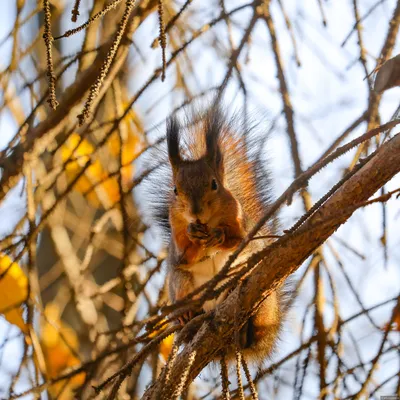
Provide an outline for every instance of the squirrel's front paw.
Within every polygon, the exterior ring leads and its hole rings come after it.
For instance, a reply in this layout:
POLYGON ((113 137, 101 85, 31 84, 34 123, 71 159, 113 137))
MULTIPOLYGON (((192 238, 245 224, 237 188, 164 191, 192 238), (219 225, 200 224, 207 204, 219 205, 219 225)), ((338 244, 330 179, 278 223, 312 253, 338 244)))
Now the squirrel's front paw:
POLYGON ((223 244, 225 240, 225 232, 223 228, 212 228, 210 231, 207 226, 202 224, 196 223, 192 223, 188 225, 187 231, 189 239, 194 243, 200 244, 207 248, 217 247, 223 244))
POLYGON ((186 312, 179 317, 178 318, 179 324, 182 326, 186 325, 191 320, 204 312, 201 308, 201 310, 195 309, 197 310, 190 310, 186 312))
POLYGON ((192 242, 201 244, 205 244, 209 238, 209 234, 207 228, 207 226, 202 224, 196 223, 190 223, 187 228, 187 233, 189 238, 192 242))
POLYGON ((195 315, 194 311, 190 310, 186 312, 181 316, 177 318, 181 326, 183 326, 187 323, 192 319, 193 319, 195 315))
POLYGON ((215 247, 219 246, 223 244, 225 240, 225 233, 223 229, 221 228, 212 228, 210 232, 207 240, 205 244, 207 248, 208 247, 215 247))

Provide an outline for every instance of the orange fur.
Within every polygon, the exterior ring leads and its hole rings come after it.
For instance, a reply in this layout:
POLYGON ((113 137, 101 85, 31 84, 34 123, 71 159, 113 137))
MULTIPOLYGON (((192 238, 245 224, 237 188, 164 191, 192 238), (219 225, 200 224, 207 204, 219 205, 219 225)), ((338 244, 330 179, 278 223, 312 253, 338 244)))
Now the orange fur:
MULTIPOLYGON (((162 213, 164 224, 168 226, 170 234, 170 243, 168 269, 170 301, 174 302, 185 297, 196 288, 213 278, 221 269, 229 256, 237 247, 255 223, 262 217, 268 206, 268 178, 262 172, 261 161, 249 153, 259 149, 249 138, 237 133, 219 111, 211 109, 181 137, 181 128, 177 120, 171 119, 168 124, 167 131, 168 152, 172 174, 167 202, 168 222, 162 213)), ((242 332, 245 356, 254 359, 263 359, 271 353, 276 343, 281 325, 283 313, 283 294, 278 290, 265 299, 256 314, 250 318, 242 332)), ((269 243, 269 238, 250 242, 237 263, 269 243)), ((225 297, 227 293, 222 293, 219 298, 207 302, 203 306, 204 310, 209 310, 225 297)), ((260 231, 260 235, 269 235, 273 224, 264 226, 260 231)))

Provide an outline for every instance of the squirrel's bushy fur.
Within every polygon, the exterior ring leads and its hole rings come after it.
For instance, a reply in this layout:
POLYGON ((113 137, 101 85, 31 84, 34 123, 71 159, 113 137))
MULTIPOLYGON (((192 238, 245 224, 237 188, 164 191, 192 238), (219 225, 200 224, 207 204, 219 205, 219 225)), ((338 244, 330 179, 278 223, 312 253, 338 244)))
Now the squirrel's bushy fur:
MULTIPOLYGON (((168 123, 174 122, 174 129, 181 128, 181 150, 184 159, 193 160, 201 158, 205 153, 205 139, 204 132, 209 129, 213 131, 219 130, 219 141, 224 160, 226 179, 234 195, 242 205, 249 223, 255 223, 268 209, 271 199, 271 182, 267 158, 263 152, 266 136, 265 132, 260 131, 258 124, 251 124, 247 121, 243 121, 239 115, 228 117, 221 105, 214 103, 211 107, 201 110, 197 108, 190 108, 185 110, 185 117, 183 127, 176 117, 171 117, 168 123)), ((158 165, 157 169, 152 175, 146 188, 146 212, 150 218, 161 230, 164 240, 168 242, 170 235, 169 210, 170 199, 173 195, 172 172, 165 143, 155 148, 147 158, 146 165, 148 169, 158 165)), ((274 232, 277 228, 277 220, 273 219, 268 225, 274 232)))
MULTIPOLYGON (((257 134, 256 126, 241 122, 237 116, 228 118, 220 105, 215 103, 204 111, 193 110, 182 125, 175 116, 167 121, 167 142, 164 150, 157 149, 158 156, 151 155, 151 164, 159 164, 159 168, 154 172, 147 189, 146 208, 163 233, 169 243, 168 272, 171 302, 181 299, 203 283, 212 278, 222 267, 227 259, 258 220, 269 210, 271 181, 264 154, 265 135, 257 134)), ((287 299, 287 290, 279 289, 268 297, 241 331, 241 343, 244 355, 254 359, 261 360, 270 355, 277 341, 286 309, 287 299)), ((258 251, 270 243, 271 239, 252 240, 243 253, 240 263, 252 253, 258 251)), ((258 235, 266 236, 276 233, 277 220, 271 220, 259 231, 258 235)), ((214 306, 225 297, 221 295, 210 307, 214 306)))

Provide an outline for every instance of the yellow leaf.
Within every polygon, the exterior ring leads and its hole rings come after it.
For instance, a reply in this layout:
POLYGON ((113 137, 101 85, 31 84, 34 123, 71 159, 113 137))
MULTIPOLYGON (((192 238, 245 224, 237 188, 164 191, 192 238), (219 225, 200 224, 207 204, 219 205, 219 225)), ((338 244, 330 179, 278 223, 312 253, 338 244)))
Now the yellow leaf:
MULTIPOLYGON (((109 166, 106 159, 103 166, 99 158, 95 157, 83 175, 79 178, 75 184, 74 189, 79 192, 85 195, 89 202, 95 207, 100 207, 109 208, 119 201, 120 197, 118 180, 115 176, 109 177, 111 172, 108 168, 109 166)), ((61 148, 61 158, 64 163, 70 158, 72 159, 66 164, 65 169, 68 183, 73 182, 81 171, 83 167, 89 160, 95 149, 93 145, 85 139, 82 139, 77 133, 72 133, 61 148)), ((121 159, 123 167, 121 173, 122 175, 123 185, 127 185, 131 180, 133 175, 133 167, 131 164, 139 149, 137 136, 129 129, 125 138, 123 138, 121 159)), ((108 140, 106 149, 109 153, 108 156, 118 160, 120 152, 120 138, 118 132, 114 132, 108 140)))
POLYGON ((13 262, 7 255, 0 253, 0 275, 2 276, 0 279, 0 314, 3 314, 7 321, 17 326, 26 334, 28 330, 22 316, 23 312, 21 305, 27 299, 28 287, 28 281, 26 276, 18 264, 13 262))
POLYGON ((160 353, 166 362, 171 352, 174 340, 174 334, 172 334, 166 338, 161 342, 160 347, 160 353))
MULTIPOLYGON (((134 169, 132 163, 141 147, 141 144, 139 139, 132 129, 127 129, 125 137, 122 137, 122 152, 121 159, 123 167, 121 173, 124 184, 129 184, 133 176, 134 169)), ((109 138, 108 145, 110 152, 114 157, 119 158, 121 141, 118 132, 113 133, 109 138)))
MULTIPOLYGON (((85 139, 81 140, 80 136, 73 132, 61 148, 61 157, 63 162, 66 162, 71 156, 71 161, 66 165, 65 169, 68 183, 72 182, 78 175, 81 172, 82 168, 90 158, 88 157, 94 152, 94 147, 85 139)), ((76 183, 74 189, 81 193, 84 193, 92 187, 96 183, 100 181, 102 173, 100 161, 94 161, 87 169, 84 175, 81 176, 76 183)), ((96 192, 93 191, 87 194, 87 198, 90 203, 96 207, 100 205, 99 201, 96 195, 96 192)))
MULTIPOLYGON (((159 351, 160 354, 164 360, 165 361, 167 361, 169 355, 172 349, 172 348, 174 341, 174 334, 172 334, 162 340, 160 344, 159 351)), ((154 331, 149 334, 149 338, 153 338, 160 333, 161 333, 168 327, 168 323, 167 325, 163 325, 160 329, 154 331)), ((161 321, 159 322, 161 323, 165 320, 161 321)))
MULTIPOLYGON (((46 364, 46 368, 49 378, 55 378, 62 374, 64 370, 75 366, 80 365, 80 361, 75 355, 79 349, 79 340, 74 330, 69 326, 65 322, 61 321, 61 314, 58 306, 54 303, 48 303, 44 311, 45 316, 42 320, 41 327, 40 341, 46 364)), ((74 389, 80 386, 84 382, 85 376, 83 372, 72 377, 65 389, 65 399, 73 398, 72 394, 74 389)), ((50 387, 50 392, 53 396, 57 395, 60 390, 64 385, 66 381, 62 381, 50 387)))

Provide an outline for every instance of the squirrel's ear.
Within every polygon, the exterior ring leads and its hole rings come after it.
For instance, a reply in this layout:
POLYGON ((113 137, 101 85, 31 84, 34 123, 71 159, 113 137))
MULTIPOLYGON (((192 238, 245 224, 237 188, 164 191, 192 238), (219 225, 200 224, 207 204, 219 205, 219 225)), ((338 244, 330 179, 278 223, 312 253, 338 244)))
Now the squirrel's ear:
POLYGON ((179 149, 179 132, 180 128, 178 120, 173 115, 167 120, 167 129, 166 133, 168 150, 169 159, 172 167, 174 170, 180 164, 181 160, 179 149))
POLYGON ((209 163, 214 166, 217 170, 221 170, 222 166, 222 159, 223 159, 219 143, 220 132, 223 128, 222 119, 222 115, 218 109, 212 113, 210 118, 208 122, 206 133, 206 157, 209 163))
POLYGON ((210 135, 207 135, 206 140, 207 155, 206 156, 209 163, 219 171, 222 167, 222 159, 223 159, 219 144, 218 143, 218 136, 214 136, 214 138, 210 138, 210 135))

